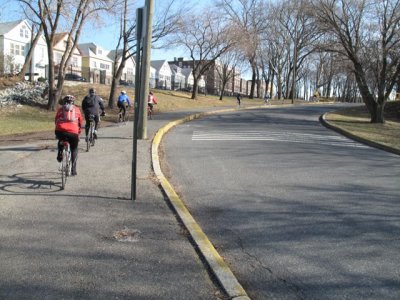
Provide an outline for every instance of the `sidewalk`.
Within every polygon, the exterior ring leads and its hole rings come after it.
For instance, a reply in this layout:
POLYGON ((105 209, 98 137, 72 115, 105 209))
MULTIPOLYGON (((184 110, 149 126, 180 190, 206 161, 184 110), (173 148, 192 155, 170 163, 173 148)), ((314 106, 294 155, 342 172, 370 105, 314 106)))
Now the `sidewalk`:
POLYGON ((78 166, 78 176, 69 178, 65 191, 60 191, 60 180, 56 162, 55 140, 48 140, 28 145, 17 145, 0 147, 0 267, 0 299, 227 299, 215 282, 190 241, 187 234, 168 205, 151 169, 151 140, 156 131, 171 120, 179 119, 193 112, 177 112, 157 115, 148 122, 148 140, 138 140, 137 189, 137 201, 130 201, 131 186, 130 182, 133 126, 132 122, 122 126, 116 125, 100 129, 98 143, 87 153, 84 149, 84 142, 81 138, 78 166))

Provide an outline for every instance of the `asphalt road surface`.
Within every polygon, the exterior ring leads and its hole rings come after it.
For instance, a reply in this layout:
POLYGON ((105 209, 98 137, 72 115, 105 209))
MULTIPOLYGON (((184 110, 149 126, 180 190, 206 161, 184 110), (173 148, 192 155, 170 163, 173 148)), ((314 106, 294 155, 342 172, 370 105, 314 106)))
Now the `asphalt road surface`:
POLYGON ((181 195, 193 215, 230 267, 252 299, 400 299, 400 160, 398 156, 357 143, 323 127, 317 120, 322 113, 339 107, 314 105, 241 111, 233 113, 211 116, 178 126, 165 137, 164 144, 166 165, 164 172, 170 176, 170 181, 181 195))

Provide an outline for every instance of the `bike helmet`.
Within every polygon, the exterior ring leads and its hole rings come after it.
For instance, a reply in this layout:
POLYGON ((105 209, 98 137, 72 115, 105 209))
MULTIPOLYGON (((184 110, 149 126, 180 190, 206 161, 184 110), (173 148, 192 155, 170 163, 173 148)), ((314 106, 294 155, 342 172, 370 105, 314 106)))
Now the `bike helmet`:
POLYGON ((63 104, 73 104, 75 100, 75 97, 72 95, 66 95, 63 99, 63 104))
POLYGON ((126 94, 126 92, 127 91, 123 90, 122 89, 121 94, 126 94))
POLYGON ((70 111, 72 110, 75 99, 75 97, 71 95, 66 95, 63 99, 63 106, 66 111, 70 111))

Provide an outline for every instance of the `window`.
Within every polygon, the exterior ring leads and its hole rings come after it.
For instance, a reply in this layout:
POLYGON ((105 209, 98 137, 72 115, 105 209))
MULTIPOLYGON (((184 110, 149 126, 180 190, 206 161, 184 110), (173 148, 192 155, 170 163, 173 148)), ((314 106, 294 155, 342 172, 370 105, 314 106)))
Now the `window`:
POLYGON ((127 68, 127 75, 133 75, 133 69, 131 68, 127 68))
POLYGON ((94 61, 93 60, 92 65, 94 68, 97 68, 97 63, 98 62, 94 61))
POLYGON ((62 57, 61 53, 56 53, 56 57, 55 61, 58 65, 61 61, 62 57))
POLYGON ((20 52, 21 55, 25 55, 25 46, 22 45, 21 48, 21 54, 20 52))
POLYGON ((13 54, 11 55, 15 54, 15 45, 12 43, 10 43, 10 54, 13 54))
POLYGON ((19 45, 15 45, 15 55, 20 55, 20 46, 19 45))
POLYGON ((22 37, 29 38, 29 31, 28 31, 26 26, 24 24, 20 29, 20 37, 22 37))
POLYGON ((100 63, 100 68, 102 69, 109 70, 110 68, 110 66, 108 64, 100 63))
POLYGON ((77 57, 73 57, 72 60, 72 66, 77 67, 78 67, 78 58, 77 57))

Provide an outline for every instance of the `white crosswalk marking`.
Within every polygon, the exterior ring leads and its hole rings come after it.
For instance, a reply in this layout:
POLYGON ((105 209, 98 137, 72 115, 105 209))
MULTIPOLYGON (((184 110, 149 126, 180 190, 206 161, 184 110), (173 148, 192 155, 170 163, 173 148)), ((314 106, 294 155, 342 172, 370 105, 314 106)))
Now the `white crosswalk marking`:
POLYGON ((192 137, 192 141, 267 141, 288 142, 299 143, 316 144, 339 146, 345 147, 368 148, 368 146, 353 141, 345 137, 333 135, 325 135, 305 133, 296 132, 272 131, 194 131, 192 137))

